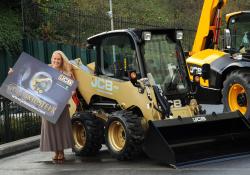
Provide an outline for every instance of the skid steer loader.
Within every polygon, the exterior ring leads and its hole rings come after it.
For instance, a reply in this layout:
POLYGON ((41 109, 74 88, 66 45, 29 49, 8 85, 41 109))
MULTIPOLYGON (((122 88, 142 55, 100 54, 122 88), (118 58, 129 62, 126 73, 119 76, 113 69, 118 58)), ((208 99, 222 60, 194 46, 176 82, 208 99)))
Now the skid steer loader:
POLYGON ((195 86, 190 83, 181 45, 179 40, 183 34, 181 30, 171 29, 125 29, 101 33, 88 39, 88 48, 92 50, 96 56, 95 61, 86 66, 78 59, 71 61, 75 78, 79 82, 78 93, 81 104, 76 113, 72 117, 72 125, 75 144, 73 150, 77 155, 88 156, 97 154, 104 142, 112 156, 119 160, 129 160, 135 158, 143 151, 151 158, 166 164, 178 165, 218 157, 249 152, 250 140, 249 124, 240 112, 206 115, 193 97, 192 90, 195 86))

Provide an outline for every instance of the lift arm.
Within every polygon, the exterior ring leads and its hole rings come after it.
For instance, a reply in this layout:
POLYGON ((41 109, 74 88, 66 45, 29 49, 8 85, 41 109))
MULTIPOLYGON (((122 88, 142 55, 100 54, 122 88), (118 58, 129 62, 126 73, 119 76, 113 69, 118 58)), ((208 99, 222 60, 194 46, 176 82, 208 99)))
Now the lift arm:
POLYGON ((202 50, 209 48, 217 49, 219 35, 220 31, 221 21, 221 8, 226 5, 227 1, 228 0, 204 0, 203 8, 201 14, 199 23, 197 31, 193 45, 192 51, 190 52, 190 56, 202 50))

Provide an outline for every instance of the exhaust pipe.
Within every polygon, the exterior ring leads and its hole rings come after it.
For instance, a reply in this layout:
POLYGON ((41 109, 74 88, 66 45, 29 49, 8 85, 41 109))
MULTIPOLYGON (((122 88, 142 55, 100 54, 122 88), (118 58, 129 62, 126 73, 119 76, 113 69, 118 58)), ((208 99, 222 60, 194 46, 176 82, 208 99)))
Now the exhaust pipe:
POLYGON ((250 125, 246 118, 238 111, 228 113, 205 115, 185 118, 171 119, 155 121, 149 121, 149 127, 146 134, 143 146, 144 152, 151 158, 161 163, 178 166, 178 165, 182 165, 195 163, 239 155, 249 153, 250 151, 250 125))

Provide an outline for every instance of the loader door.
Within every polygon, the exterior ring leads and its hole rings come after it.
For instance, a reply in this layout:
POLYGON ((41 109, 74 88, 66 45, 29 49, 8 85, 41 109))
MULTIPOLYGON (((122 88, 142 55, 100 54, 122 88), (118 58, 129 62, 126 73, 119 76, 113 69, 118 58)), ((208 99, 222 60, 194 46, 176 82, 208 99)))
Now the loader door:
POLYGON ((115 34, 117 35, 113 35, 105 37, 102 41, 100 47, 101 73, 110 77, 118 78, 119 79, 128 80, 128 71, 133 70, 135 70, 139 75, 139 68, 137 58, 137 56, 134 43, 132 39, 129 35, 123 34, 115 34))
POLYGON ((155 33, 151 32, 151 39, 146 41, 143 45, 143 51, 144 51, 143 55, 145 63, 147 69, 147 73, 151 73, 153 76, 156 84, 160 85, 163 92, 169 99, 175 99, 184 95, 182 94, 187 94, 188 90, 188 84, 185 73, 186 69, 183 70, 183 60, 181 51, 180 46, 173 36, 167 33, 155 33))

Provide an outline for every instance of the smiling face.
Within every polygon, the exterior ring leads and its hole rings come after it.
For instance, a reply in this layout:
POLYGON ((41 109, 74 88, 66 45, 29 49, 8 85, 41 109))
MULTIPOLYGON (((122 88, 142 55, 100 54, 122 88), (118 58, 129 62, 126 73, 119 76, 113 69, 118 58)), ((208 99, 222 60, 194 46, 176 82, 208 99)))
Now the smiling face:
POLYGON ((56 69, 60 69, 62 67, 63 61, 61 55, 58 53, 54 53, 52 56, 51 61, 52 67, 56 69))

